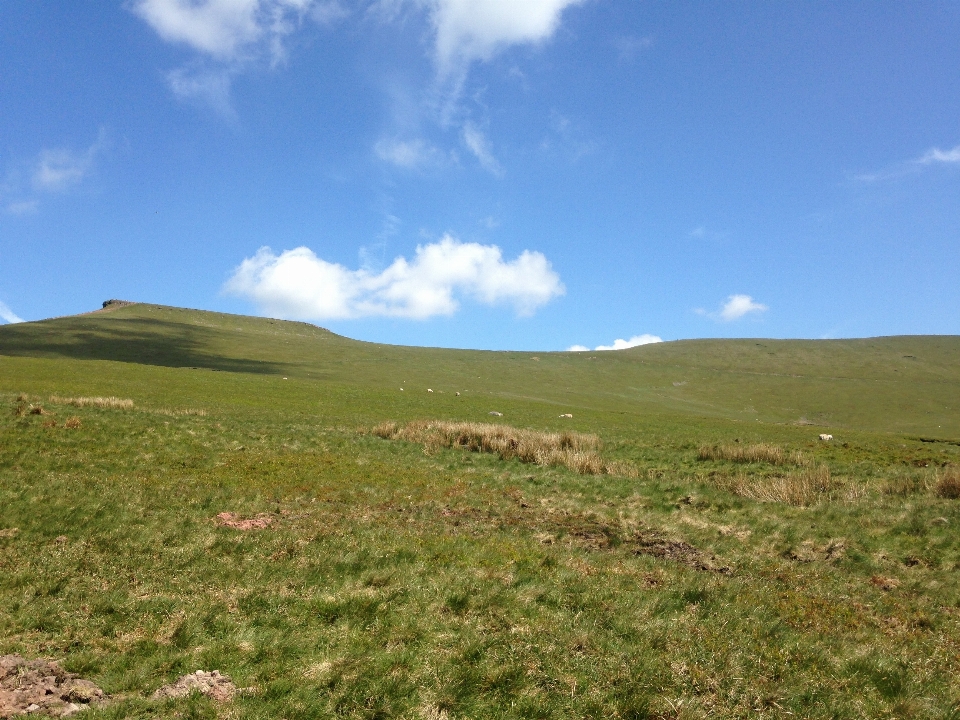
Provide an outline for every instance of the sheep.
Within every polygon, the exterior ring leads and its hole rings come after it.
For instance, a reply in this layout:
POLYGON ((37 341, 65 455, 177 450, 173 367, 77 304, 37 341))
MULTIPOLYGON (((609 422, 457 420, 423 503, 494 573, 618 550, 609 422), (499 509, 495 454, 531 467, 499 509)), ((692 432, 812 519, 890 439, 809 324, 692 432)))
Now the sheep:
POLYGON ((501 417, 503 416, 503 413, 496 411, 491 411, 490 410, 489 415, 501 417))
POLYGON ((567 413, 559 415, 560 418, 571 418, 574 416, 570 413, 567 413))
POLYGON ((824 441, 829 441, 833 440, 833 438, 832 434, 829 434, 823 433, 819 435, 819 440, 824 441))

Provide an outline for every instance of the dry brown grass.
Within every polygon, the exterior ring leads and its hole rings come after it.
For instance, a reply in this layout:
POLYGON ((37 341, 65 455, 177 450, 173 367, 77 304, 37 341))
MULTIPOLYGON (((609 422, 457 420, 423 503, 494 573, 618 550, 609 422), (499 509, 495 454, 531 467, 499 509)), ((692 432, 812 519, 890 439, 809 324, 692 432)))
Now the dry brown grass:
POLYGON ((943 469, 938 475, 936 487, 936 494, 940 497, 950 499, 960 499, 960 468, 950 466, 943 469))
POLYGON ((116 409, 129 410, 134 408, 134 401, 130 399, 125 399, 114 397, 62 397, 54 395, 50 397, 49 401, 54 404, 67 405, 80 408, 89 407, 94 407, 104 409, 116 409))
POLYGON ((394 422, 383 422, 372 429, 373 434, 386 439, 399 439, 423 444, 427 448, 447 447, 496 454, 503 460, 514 459, 543 466, 564 466, 581 474, 637 476, 637 470, 625 462, 605 462, 599 454, 600 442, 596 435, 568 431, 553 433, 521 429, 503 425, 483 423, 431 421, 414 421, 402 426, 394 422))
POLYGON ((81 422, 80 418, 76 416, 72 416, 65 421, 64 426, 69 429, 77 429, 81 427, 81 422))
POLYGON ((735 444, 729 445, 702 445, 698 450, 698 460, 724 460, 741 463, 752 463, 761 462, 778 465, 789 464, 800 466, 808 466, 808 460, 799 450, 789 454, 779 446, 767 443, 748 445, 735 444))
POLYGON ((206 409, 198 408, 183 408, 177 409, 161 408, 153 411, 157 414, 171 417, 194 416, 204 417, 208 415, 208 411, 206 409))
MULTIPOLYGON (((841 488, 834 480, 827 466, 821 465, 816 467, 807 468, 784 475, 772 476, 751 475, 741 472, 734 476, 725 476, 714 482, 721 488, 740 496, 764 502, 776 502, 799 506, 808 506, 839 497, 841 488)), ((848 493, 846 499, 852 499, 856 493, 848 493)))

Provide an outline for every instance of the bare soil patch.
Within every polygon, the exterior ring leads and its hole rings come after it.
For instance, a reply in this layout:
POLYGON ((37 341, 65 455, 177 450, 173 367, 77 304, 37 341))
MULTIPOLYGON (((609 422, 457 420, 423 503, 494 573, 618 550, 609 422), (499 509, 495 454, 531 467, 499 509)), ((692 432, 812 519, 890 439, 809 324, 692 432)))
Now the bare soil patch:
POLYGON ((223 702, 230 701, 240 691, 233 682, 230 676, 222 674, 218 670, 210 671, 197 670, 196 672, 182 676, 176 682, 159 688, 153 695, 153 699, 162 699, 186 697, 195 692, 210 698, 217 702, 223 702))
POLYGON ((231 512, 220 512, 215 519, 216 523, 220 526, 245 531, 259 529, 266 529, 272 524, 273 519, 269 514, 262 513, 252 518, 241 518, 238 514, 231 512))
POLYGON ((0 656, 0 718, 10 718, 26 714, 39 714, 56 717, 68 717, 91 705, 102 702, 105 698, 103 691, 94 684, 62 669, 57 663, 40 660, 27 660, 16 654, 0 656))

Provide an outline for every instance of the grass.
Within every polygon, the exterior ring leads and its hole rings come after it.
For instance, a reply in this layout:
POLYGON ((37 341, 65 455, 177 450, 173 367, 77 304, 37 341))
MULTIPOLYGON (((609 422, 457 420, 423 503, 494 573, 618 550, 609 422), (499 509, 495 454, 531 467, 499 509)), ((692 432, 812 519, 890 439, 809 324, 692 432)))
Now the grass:
POLYGON ((778 465, 789 463, 802 466, 808 463, 806 457, 799 451, 789 454, 777 445, 766 443, 759 443, 748 445, 702 445, 698 451, 698 460, 726 460, 739 463, 766 463, 778 465))
POLYGON ((960 464, 960 411, 943 398, 960 397, 957 338, 898 338, 857 341, 695 341, 607 354, 491 353, 381 346, 354 342, 302 324, 130 304, 106 313, 0 328, 0 652, 57 659, 116 698, 111 706, 85 712, 88 718, 583 718, 866 718, 950 718, 960 713, 960 552, 957 468, 960 464), (196 669, 220 670, 254 691, 221 706, 200 698, 151 700, 156 688, 196 669), (541 450, 574 448, 634 469, 635 474, 584 474, 563 464, 523 462, 530 454, 496 450, 496 436, 535 438, 541 450), (133 407, 55 402, 49 398, 130 398, 133 407), (779 448, 777 453, 700 453, 703 448, 779 448))

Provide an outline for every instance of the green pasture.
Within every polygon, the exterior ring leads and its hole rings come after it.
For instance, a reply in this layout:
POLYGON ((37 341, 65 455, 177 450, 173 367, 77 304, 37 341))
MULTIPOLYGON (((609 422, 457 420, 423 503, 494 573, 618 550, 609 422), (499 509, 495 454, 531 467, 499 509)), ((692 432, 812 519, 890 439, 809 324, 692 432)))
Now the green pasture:
POLYGON ((138 304, 82 316, 0 327, 0 652, 55 659, 101 686, 114 699, 82 717, 365 718, 960 718, 960 502, 937 489, 960 464, 960 337, 908 337, 824 341, 726 340, 681 341, 606 353, 486 352, 388 346, 350 340, 311 325, 138 304), (368 431, 379 422, 420 419, 465 420, 598 434, 606 457, 631 464, 639 477, 590 476, 483 455, 381 439, 368 431), (780 466, 697 460, 701 444, 774 443, 830 470, 831 491, 807 505, 755 501, 728 490, 730 478, 773 479, 787 472, 780 466), (151 701, 155 688, 195 669, 220 670, 251 691, 224 705, 199 698, 151 701), (241 531, 216 525, 221 511, 270 518, 268 529, 241 531), (134 409, 74 407, 63 399, 100 396, 130 398, 134 409))

